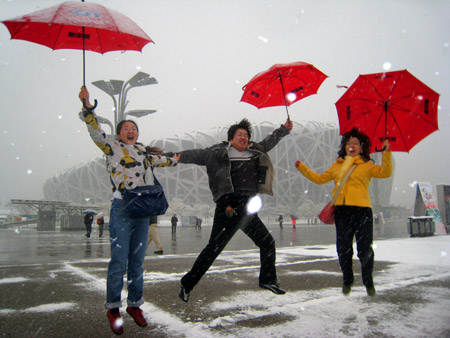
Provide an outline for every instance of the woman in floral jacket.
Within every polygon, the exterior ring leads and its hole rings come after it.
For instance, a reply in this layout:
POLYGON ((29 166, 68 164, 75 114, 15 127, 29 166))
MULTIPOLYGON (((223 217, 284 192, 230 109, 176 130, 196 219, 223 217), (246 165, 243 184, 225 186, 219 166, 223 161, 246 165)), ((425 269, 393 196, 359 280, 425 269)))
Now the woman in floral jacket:
POLYGON ((106 156, 107 167, 113 187, 113 200, 111 208, 109 225, 111 248, 111 259, 108 267, 107 286, 107 297, 105 306, 108 310, 107 314, 112 331, 117 334, 123 333, 123 321, 120 316, 121 296, 123 285, 123 275, 127 272, 128 287, 127 312, 139 326, 146 327, 147 323, 139 307, 143 304, 143 263, 145 255, 149 226, 149 217, 130 218, 124 210, 124 203, 122 197, 123 191, 141 186, 154 184, 152 173, 147 171, 153 167, 175 166, 178 162, 179 156, 175 154, 172 158, 150 155, 142 144, 137 143, 138 135, 138 128, 135 122, 131 120, 125 120, 118 123, 116 132, 117 137, 106 135, 100 126, 89 100, 89 94, 86 88, 82 87, 78 97, 84 103, 80 118, 85 121, 91 138, 106 156))

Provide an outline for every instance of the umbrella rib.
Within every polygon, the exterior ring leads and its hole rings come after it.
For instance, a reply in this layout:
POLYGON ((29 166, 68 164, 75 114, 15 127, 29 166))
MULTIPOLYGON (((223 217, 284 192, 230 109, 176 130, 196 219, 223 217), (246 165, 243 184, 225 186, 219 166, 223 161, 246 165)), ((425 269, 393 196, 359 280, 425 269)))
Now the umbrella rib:
POLYGON ((379 105, 381 107, 383 106, 383 102, 379 103, 381 102, 378 100, 370 99, 362 97, 358 98, 354 98, 340 99, 340 103, 344 103, 348 101, 348 102, 359 101, 357 100, 368 102, 370 103, 379 105))
MULTIPOLYGON (((372 140, 372 145, 374 140, 375 139, 376 129, 377 128, 373 128, 373 132, 371 136, 370 135, 369 139, 372 140)), ((380 113, 376 122, 375 126, 378 126, 383 115, 384 115, 382 111, 381 115, 380 113)), ((386 124, 386 121, 385 122, 386 124)))
MULTIPOLYGON (((286 78, 284 79, 290 78, 294 78, 300 82, 301 82, 302 85, 308 88, 311 88, 311 83, 313 82, 308 82, 303 79, 303 78, 298 75, 294 74, 288 74, 286 75, 282 75, 282 78, 286 78)), ((272 82, 273 81, 279 81, 278 77, 273 76, 272 82)), ((287 93, 288 92, 284 93, 287 94, 287 93)))
MULTIPOLYGON (((434 124, 426 119, 421 115, 416 112, 409 109, 403 107, 398 104, 398 102, 404 99, 406 99, 411 95, 405 95, 405 96, 397 98, 391 101, 390 102, 389 107, 393 108, 400 111, 412 114, 417 117, 424 121, 428 124, 432 126, 437 128, 438 126, 434 124)), ((394 114, 392 113, 391 114, 394 118, 394 114)), ((416 94, 419 95, 425 95, 423 94, 416 94)))
POLYGON ((373 89, 374 91, 380 98, 383 102, 383 104, 385 100, 386 102, 386 100, 382 95, 376 86, 369 81, 364 75, 360 75, 373 89))
MULTIPOLYGON (((391 111, 390 112, 391 108, 395 108, 397 110, 408 113, 412 114, 416 117, 421 119, 424 122, 433 127, 438 128, 438 126, 431 121, 428 120, 424 118, 424 117, 417 113, 408 109, 402 108, 404 107, 394 106, 390 106, 389 111, 390 115, 391 115, 393 120, 396 122, 395 116, 391 111)), ((399 126, 397 122, 396 124, 398 126, 399 126)))
POLYGON ((419 118, 424 122, 425 122, 435 128, 438 128, 438 126, 425 119, 420 115, 410 110, 399 107, 389 107, 388 110, 389 114, 391 117, 395 125, 397 126, 400 137, 407 152, 409 152, 410 148, 408 146, 406 142, 406 138, 404 137, 402 129, 401 129, 399 124, 397 121, 396 116, 392 113, 391 109, 394 108, 403 112, 414 114, 415 116, 419 118))
POLYGON ((11 40, 13 40, 16 35, 19 34, 22 29, 27 23, 28 22, 21 22, 19 27, 16 30, 15 34, 11 34, 10 32, 11 36, 11 40))
POLYGON ((99 43, 100 53, 103 54, 104 54, 103 49, 102 42, 100 37, 99 30, 97 29, 95 29, 95 34, 97 35, 98 45, 99 43))
POLYGON ((120 34, 121 33, 118 27, 119 27, 116 20, 115 20, 113 16, 110 15, 109 11, 106 10, 106 7, 105 9, 104 7, 100 5, 102 7, 103 7, 111 20, 114 23, 115 31, 120 34))
POLYGON ((311 83, 313 82, 308 82, 303 79, 303 78, 296 74, 289 74, 285 75, 282 75, 283 78, 294 78, 298 80, 300 82, 306 87, 311 88, 311 83))
MULTIPOLYGON (((406 143, 405 138, 403 135, 402 129, 401 129, 399 124, 396 119, 394 114, 392 112, 390 106, 388 109, 388 112, 398 129, 398 132, 402 141, 403 144, 407 151, 408 152, 409 152, 409 148, 406 143)), ((387 123, 387 121, 384 122, 387 123)), ((386 136, 388 139, 387 135, 386 136)))
MULTIPOLYGON (((109 17, 114 24, 115 30, 113 30, 119 34, 123 34, 122 33, 119 28, 119 26, 117 22, 112 15, 111 16, 108 10, 107 13, 109 17)), ((138 46, 134 39, 133 39, 131 34, 128 34, 126 35, 131 37, 131 39, 136 47, 137 49, 138 47, 138 46)))
POLYGON ((58 7, 54 13, 54 14, 50 22, 53 23, 54 23, 54 20, 61 10, 61 7, 63 6, 58 6, 58 7))
POLYGON ((394 83, 392 88, 389 94, 389 98, 388 100, 390 103, 391 99, 391 98, 397 86, 400 82, 400 81, 404 76, 405 73, 400 73, 400 75, 396 80, 394 83))
POLYGON ((288 78, 290 77, 295 78, 304 84, 308 87, 311 87, 311 82, 307 82, 297 75, 293 74, 291 75, 287 75, 284 77, 288 78))
MULTIPOLYGON (((50 48, 54 50, 55 50, 56 45, 59 38, 62 30, 63 30, 64 25, 61 24, 57 35, 56 38, 53 43, 53 47, 50 48)), ((54 13, 54 14, 50 22, 53 23, 55 19, 62 9, 62 6, 58 6, 58 7, 54 13)))
POLYGON ((431 122, 423 118, 423 116, 412 110, 404 108, 396 103, 406 98, 408 98, 408 96, 403 96, 405 97, 398 98, 392 101, 396 101, 394 102, 390 102, 390 104, 389 106, 396 109, 397 110, 413 114, 417 117, 421 119, 429 124, 434 127, 437 127, 437 125, 435 125, 431 122))
POLYGON ((60 29, 59 29, 55 39, 53 43, 53 47, 50 48, 54 50, 55 50, 57 42, 63 29, 63 25, 60 25, 60 29))
MULTIPOLYGON (((369 110, 366 111, 361 113, 360 114, 360 115, 352 120, 355 122, 356 122, 361 119, 365 116, 371 114, 372 114, 377 110, 378 110, 379 107, 376 107, 376 108, 369 110)), ((379 115, 381 119, 382 114, 379 114, 379 115)))
POLYGON ((137 42, 137 41, 135 40, 139 38, 134 35, 128 35, 131 40, 132 40, 136 47, 136 49, 137 49, 142 53, 143 46, 142 49, 137 42))
MULTIPOLYGON (((260 106, 262 101, 265 96, 266 91, 267 91, 270 84, 276 80, 276 81, 280 81, 279 80, 278 78, 274 76, 270 76, 270 77, 266 79, 270 80, 270 82, 268 81, 264 88, 261 89, 262 92, 259 99, 258 100, 258 106, 260 106)), ((258 107, 258 109, 262 109, 260 108, 258 107)))
MULTIPOLYGON (((268 82, 265 87, 262 91, 261 98, 259 100, 259 105, 261 105, 261 102, 264 100, 262 99, 266 96, 265 94, 267 90, 268 92, 269 85, 273 82, 275 81, 271 80, 271 82, 268 82)), ((279 81, 277 78, 276 81, 279 81)))
POLYGON ((288 75, 284 77, 287 78, 294 78, 298 80, 302 85, 303 86, 309 88, 307 89, 311 88, 311 82, 307 82, 298 76, 294 75, 288 75))

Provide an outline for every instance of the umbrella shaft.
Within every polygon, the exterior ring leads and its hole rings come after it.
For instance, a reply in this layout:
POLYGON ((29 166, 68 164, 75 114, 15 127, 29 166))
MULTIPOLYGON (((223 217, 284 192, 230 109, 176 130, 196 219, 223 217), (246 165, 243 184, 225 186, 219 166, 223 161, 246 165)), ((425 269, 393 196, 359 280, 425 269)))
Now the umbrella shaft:
POLYGON ((387 101, 385 101, 384 104, 385 120, 385 140, 387 137, 387 118, 388 106, 389 102, 387 101))
POLYGON ((284 90, 284 86, 283 84, 281 75, 279 70, 278 69, 278 74, 282 90, 282 92, 284 100, 286 110, 288 119, 290 119, 289 113, 287 105, 285 92, 284 90))
MULTIPOLYGON (((85 27, 83 25, 82 29, 82 33, 83 47, 83 87, 85 87, 85 27)), ((82 0, 83 2, 85 1, 83 0, 82 0)))

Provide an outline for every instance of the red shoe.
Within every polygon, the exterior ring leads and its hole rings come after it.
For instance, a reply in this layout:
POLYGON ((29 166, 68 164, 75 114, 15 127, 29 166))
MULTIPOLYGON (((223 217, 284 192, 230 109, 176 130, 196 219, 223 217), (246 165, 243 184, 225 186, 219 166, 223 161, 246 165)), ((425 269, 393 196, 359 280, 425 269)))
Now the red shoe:
POLYGON ((127 306, 126 311, 134 320, 137 325, 141 327, 147 327, 148 324, 143 315, 143 311, 139 308, 128 307, 127 306))
POLYGON ((107 312, 107 317, 108 317, 111 329, 115 334, 120 335, 123 333, 123 320, 121 317, 120 312, 118 313, 113 314, 109 309, 107 312))

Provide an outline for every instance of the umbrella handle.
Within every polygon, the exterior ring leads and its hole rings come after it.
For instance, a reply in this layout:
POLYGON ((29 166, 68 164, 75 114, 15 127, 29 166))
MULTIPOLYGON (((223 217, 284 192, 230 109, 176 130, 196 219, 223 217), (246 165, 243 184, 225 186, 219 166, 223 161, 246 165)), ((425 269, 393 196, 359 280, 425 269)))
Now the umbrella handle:
POLYGON ((375 147, 375 151, 378 152, 383 152, 386 148, 386 146, 382 146, 384 147, 380 150, 379 151, 377 147, 375 147))
POLYGON ((83 104, 83 107, 87 110, 91 111, 95 109, 97 107, 97 103, 98 103, 96 99, 94 99, 94 105, 91 107, 87 107, 86 104, 86 100, 84 99, 82 100, 83 104))

